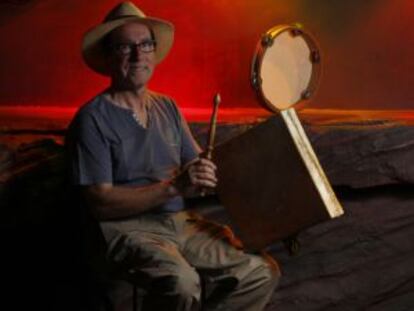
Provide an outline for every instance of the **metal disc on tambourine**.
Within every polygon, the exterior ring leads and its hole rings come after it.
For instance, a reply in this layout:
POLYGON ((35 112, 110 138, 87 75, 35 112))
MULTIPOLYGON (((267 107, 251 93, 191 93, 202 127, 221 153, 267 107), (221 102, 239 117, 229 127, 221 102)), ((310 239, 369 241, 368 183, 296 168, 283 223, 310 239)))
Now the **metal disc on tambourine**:
POLYGON ((252 66, 251 81, 254 87, 263 99, 263 103, 265 108, 274 112, 290 108, 296 104, 311 97, 315 91, 319 77, 320 69, 320 54, 316 44, 312 37, 308 34, 300 27, 293 25, 280 25, 271 29, 263 35, 261 40, 258 44, 254 57, 252 66))

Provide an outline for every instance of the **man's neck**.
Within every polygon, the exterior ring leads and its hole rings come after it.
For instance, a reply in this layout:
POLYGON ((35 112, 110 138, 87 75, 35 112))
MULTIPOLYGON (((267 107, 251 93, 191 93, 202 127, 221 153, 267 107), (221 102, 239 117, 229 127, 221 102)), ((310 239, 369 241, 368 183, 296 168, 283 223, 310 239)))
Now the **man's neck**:
POLYGON ((146 87, 144 86, 138 89, 122 89, 113 85, 107 90, 112 100, 123 107, 128 108, 134 110, 141 108, 145 103, 145 99, 148 91, 146 87))

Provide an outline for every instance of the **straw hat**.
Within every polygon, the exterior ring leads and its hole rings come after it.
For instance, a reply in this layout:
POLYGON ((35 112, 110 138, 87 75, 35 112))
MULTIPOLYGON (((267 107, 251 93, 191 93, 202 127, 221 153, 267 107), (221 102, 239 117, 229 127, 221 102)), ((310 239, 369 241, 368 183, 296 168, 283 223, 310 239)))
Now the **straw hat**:
POLYGON ((157 44, 155 52, 155 59, 156 63, 160 62, 166 57, 172 46, 174 38, 174 26, 169 22, 156 18, 148 17, 138 8, 132 2, 122 2, 110 11, 102 23, 87 31, 83 38, 82 47, 82 55, 85 62, 91 69, 103 75, 108 75, 106 69, 104 53, 101 42, 104 37, 110 32, 116 28, 131 22, 138 22, 147 25, 153 30, 157 44))

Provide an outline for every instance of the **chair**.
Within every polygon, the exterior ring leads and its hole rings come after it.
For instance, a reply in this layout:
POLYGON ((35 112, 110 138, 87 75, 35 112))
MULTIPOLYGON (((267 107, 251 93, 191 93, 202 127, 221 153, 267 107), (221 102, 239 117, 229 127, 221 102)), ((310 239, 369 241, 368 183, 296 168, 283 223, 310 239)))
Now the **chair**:
POLYGON ((118 272, 111 269, 106 259, 106 242, 102 233, 99 223, 88 211, 79 195, 79 191, 75 189, 75 193, 71 198, 80 209, 82 245, 81 250, 82 263, 84 274, 84 306, 87 311, 140 311, 145 291, 136 284, 130 282, 118 272))

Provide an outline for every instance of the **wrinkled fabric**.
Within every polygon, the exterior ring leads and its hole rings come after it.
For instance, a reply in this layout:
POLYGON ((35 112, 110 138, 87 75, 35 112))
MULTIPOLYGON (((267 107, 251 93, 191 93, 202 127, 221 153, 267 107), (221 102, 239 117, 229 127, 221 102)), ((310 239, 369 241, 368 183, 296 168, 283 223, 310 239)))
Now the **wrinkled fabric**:
POLYGON ((241 244, 228 228, 183 211, 175 214, 143 215, 137 220, 139 226, 113 240, 108 250, 108 258, 110 262, 123 269, 126 278, 144 288, 147 292, 144 304, 148 310, 200 310, 203 301, 203 310, 233 310, 258 311, 262 310, 270 298, 280 275, 276 262, 268 257, 244 253, 240 248, 241 244))

